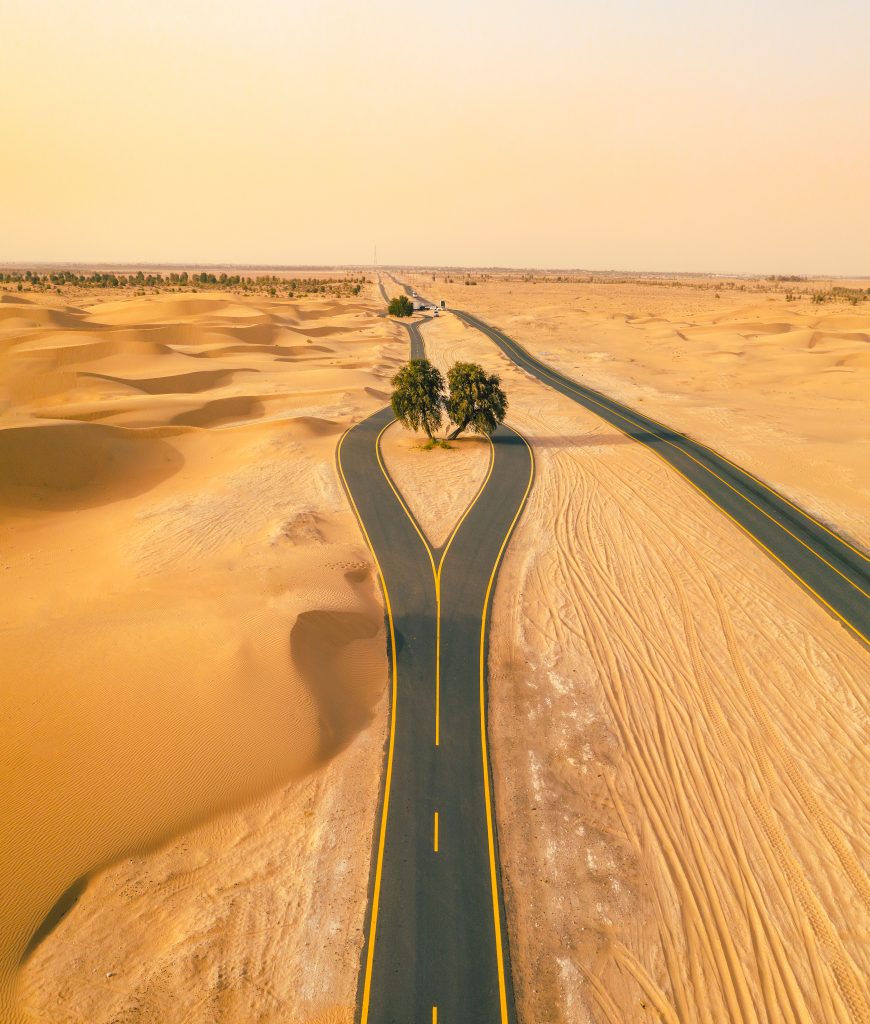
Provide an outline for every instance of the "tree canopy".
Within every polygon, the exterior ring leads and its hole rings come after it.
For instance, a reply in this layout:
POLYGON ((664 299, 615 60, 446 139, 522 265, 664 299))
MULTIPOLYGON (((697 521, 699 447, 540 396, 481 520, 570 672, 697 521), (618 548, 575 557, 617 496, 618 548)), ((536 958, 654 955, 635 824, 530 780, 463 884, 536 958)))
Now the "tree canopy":
POLYGON ((491 435, 505 417, 508 405, 507 398, 498 376, 488 373, 478 364, 457 362, 449 370, 447 376, 449 393, 445 401, 445 408, 450 419, 456 426, 447 439, 452 440, 467 428, 478 434, 491 435))
POLYGON ((444 393, 445 381, 440 371, 426 359, 413 359, 392 378, 393 389, 390 402, 396 416, 407 429, 424 430, 431 442, 442 445, 469 428, 477 434, 490 435, 505 418, 508 403, 498 375, 489 374, 478 364, 457 362, 447 372, 448 395, 444 393), (440 427, 444 410, 455 427, 444 441, 435 441, 432 433, 440 427))
POLYGON ((443 393, 444 379, 440 371, 426 359, 413 359, 398 371, 391 380, 394 389, 391 396, 391 404, 394 414, 407 428, 416 430, 423 429, 431 441, 433 437, 433 431, 439 429, 442 421, 444 401, 443 393))
POLYGON ((388 307, 388 311, 390 315, 400 317, 410 316, 414 313, 413 304, 409 298, 405 295, 401 295, 391 300, 388 307))

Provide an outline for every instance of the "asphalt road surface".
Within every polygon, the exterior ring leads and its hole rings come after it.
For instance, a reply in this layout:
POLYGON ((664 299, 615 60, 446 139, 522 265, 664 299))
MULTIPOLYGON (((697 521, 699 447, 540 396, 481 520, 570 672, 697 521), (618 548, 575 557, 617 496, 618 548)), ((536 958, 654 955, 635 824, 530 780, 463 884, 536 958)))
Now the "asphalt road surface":
POLYGON ((410 342, 410 359, 420 359, 425 358, 425 347, 420 330, 421 324, 427 322, 429 318, 423 318, 423 319, 403 324, 409 332, 410 342))
POLYGON ((870 559, 823 524, 734 463, 700 443, 561 374, 536 358, 508 336, 468 312, 452 310, 458 317, 490 338, 513 362, 544 383, 587 408, 664 459, 756 541, 760 546, 856 635, 870 644, 870 559))
MULTIPOLYGON (((424 317, 418 320, 407 323, 403 321, 397 321, 408 330, 410 343, 410 359, 419 359, 425 357, 425 348, 420 329, 421 324, 427 322, 430 318, 424 317)), ((389 299, 385 290, 382 279, 379 274, 378 285, 385 302, 389 305, 389 299)), ((392 275, 387 275, 392 278, 394 282, 410 294, 411 292, 408 286, 400 284, 392 275)))
MULTIPOLYGON (((493 587, 502 554, 531 487, 534 465, 531 450, 521 437, 503 426, 493 435, 490 474, 444 548, 432 549, 398 496, 379 455, 378 438, 394 417, 386 408, 350 430, 340 441, 337 458, 340 474, 378 566, 387 611, 393 676, 391 723, 384 791, 378 825, 359 1001, 361 1024, 508 1023, 515 1019, 486 734, 486 643, 493 587)), ((410 324, 411 337, 419 340, 419 327, 410 324)))

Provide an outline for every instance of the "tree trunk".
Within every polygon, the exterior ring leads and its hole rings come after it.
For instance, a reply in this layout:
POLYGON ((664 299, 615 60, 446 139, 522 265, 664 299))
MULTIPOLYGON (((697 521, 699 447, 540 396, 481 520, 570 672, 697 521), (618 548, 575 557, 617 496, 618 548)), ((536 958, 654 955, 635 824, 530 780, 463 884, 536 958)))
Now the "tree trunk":
POLYGON ((446 439, 448 442, 454 440, 467 427, 467 421, 465 423, 458 425, 455 430, 448 435, 446 439))

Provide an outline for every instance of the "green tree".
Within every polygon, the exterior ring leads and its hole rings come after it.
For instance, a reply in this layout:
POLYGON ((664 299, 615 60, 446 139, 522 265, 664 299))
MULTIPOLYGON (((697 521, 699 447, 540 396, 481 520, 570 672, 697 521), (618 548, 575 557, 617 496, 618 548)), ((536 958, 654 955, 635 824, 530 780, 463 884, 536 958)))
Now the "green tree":
POLYGON ((405 295, 401 295, 390 301, 388 308, 389 315, 400 317, 411 316, 413 313, 413 305, 409 298, 405 295))
POLYGON ((456 427, 446 440, 452 440, 469 427, 474 433, 490 435, 505 418, 508 402, 499 377, 495 375, 488 375, 479 364, 456 362, 449 370, 447 375, 449 394, 445 402, 447 414, 456 427))
POLYGON ((444 379, 440 371, 426 359, 413 359, 398 371, 391 380, 392 385, 391 404, 394 414, 406 428, 416 430, 423 429, 429 439, 433 441, 433 432, 441 426, 444 402, 444 379))

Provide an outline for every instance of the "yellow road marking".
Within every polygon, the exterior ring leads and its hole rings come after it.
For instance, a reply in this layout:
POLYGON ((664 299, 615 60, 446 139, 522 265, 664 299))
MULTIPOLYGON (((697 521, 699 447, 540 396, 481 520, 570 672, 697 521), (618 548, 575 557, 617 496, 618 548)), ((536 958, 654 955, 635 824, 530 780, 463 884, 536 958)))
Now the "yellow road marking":
POLYGON ((498 895, 497 873, 495 856, 492 799, 490 791, 486 728, 485 663, 485 642, 487 611, 496 573, 509 539, 524 507, 534 479, 535 460, 532 448, 523 436, 518 434, 526 445, 530 459, 530 471, 528 483, 521 502, 502 542, 487 585, 481 620, 479 655, 479 690, 481 742, 491 886, 493 917, 496 945, 501 1024, 508 1024, 508 1017, 502 936, 498 895))
POLYGON ((439 847, 439 814, 436 810, 434 813, 434 852, 438 853, 439 847))
POLYGON ((337 465, 348 497, 376 566, 378 577, 383 590, 390 632, 391 662, 391 706, 388 751, 383 803, 379 833, 368 945, 366 957, 361 1015, 361 1024, 367 1024, 371 992, 372 973, 385 844, 394 756, 397 698, 397 657, 394 624, 388 588, 374 548, 346 480, 341 460, 342 446, 349 430, 345 430, 337 446, 337 465))
POLYGON ((436 660, 435 683, 435 746, 440 746, 440 659, 441 617, 441 575, 445 559, 454 539, 463 523, 485 489, 492 474, 495 454, 491 438, 487 437, 490 444, 490 461, 487 473, 477 492, 454 527, 444 547, 439 561, 436 567, 433 550, 420 526, 392 480, 383 462, 380 445, 382 435, 397 419, 393 419, 384 426, 377 436, 375 443, 377 461, 385 478, 425 548, 432 568, 436 597, 436 660))
POLYGON ((432 1024, 437 1024, 437 1006, 433 1006, 432 1011, 432 1024))
MULTIPOLYGON (((726 510, 713 498, 692 481, 688 476, 653 447, 639 438, 631 435, 619 425, 614 423, 615 427, 628 437, 646 447, 669 467, 677 472, 702 495, 739 527, 748 536, 780 564, 804 587, 861 639, 870 645, 870 639, 825 599, 801 576, 778 556, 749 529, 726 510)), ((801 544, 866 597, 870 596, 840 572, 825 559, 770 516, 766 512, 679 446, 663 438, 658 438, 694 461, 703 469, 718 479, 801 544)), ((574 387, 563 377, 532 356, 502 334, 508 345, 534 363, 546 374, 556 380, 563 386, 627 422, 643 429, 643 425, 597 401, 574 387)))

